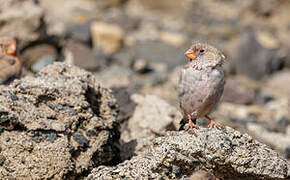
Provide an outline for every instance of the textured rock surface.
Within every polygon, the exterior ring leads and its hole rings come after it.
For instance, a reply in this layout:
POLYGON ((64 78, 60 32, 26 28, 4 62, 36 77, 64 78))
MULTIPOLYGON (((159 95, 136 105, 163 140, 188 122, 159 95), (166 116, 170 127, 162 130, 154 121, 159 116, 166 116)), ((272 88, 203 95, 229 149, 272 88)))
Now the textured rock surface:
POLYGON ((28 77, 14 81, 10 86, 0 86, 0 155, 1 159, 0 170, 0 176, 3 178, 13 177, 22 178, 54 178, 59 179, 80 176, 90 170, 93 166, 108 163, 114 158, 115 149, 113 145, 119 138, 118 125, 116 121, 117 107, 115 100, 109 90, 102 88, 95 79, 92 74, 78 68, 61 63, 56 63, 47 67, 35 77, 28 77))
POLYGON ((168 179, 185 177, 191 175, 196 169, 205 168, 213 171, 214 175, 220 178, 231 179, 279 179, 290 178, 290 164, 275 152, 263 144, 255 140, 247 134, 242 134, 227 126, 223 130, 213 129, 201 129, 196 131, 198 137, 196 138, 192 135, 186 132, 168 132, 164 137, 156 138, 150 147, 149 151, 133 158, 115 167, 107 167, 101 166, 93 170, 87 179, 114 179, 135 178, 140 177, 157 179, 160 178, 168 179))

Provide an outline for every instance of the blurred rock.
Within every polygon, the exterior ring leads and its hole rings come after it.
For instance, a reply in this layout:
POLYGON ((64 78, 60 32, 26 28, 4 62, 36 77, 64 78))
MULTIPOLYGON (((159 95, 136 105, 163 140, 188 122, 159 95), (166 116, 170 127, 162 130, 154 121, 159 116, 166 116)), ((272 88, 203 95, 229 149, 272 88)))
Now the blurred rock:
POLYGON ((72 60, 74 65, 78 66, 87 70, 93 71, 97 69, 100 66, 98 61, 94 55, 92 49, 89 48, 89 47, 82 43, 77 41, 71 40, 70 40, 66 43, 65 48, 65 50, 70 52, 72 56, 72 60))
POLYGON ((286 147, 290 146, 290 135, 277 132, 271 132, 266 129, 258 124, 250 123, 246 125, 249 132, 250 133, 261 141, 269 145, 275 149, 280 151, 283 152, 286 148, 286 147))
POLYGON ((88 171, 94 166, 110 162, 115 157, 117 150, 113 144, 117 143, 119 138, 118 123, 116 122, 117 110, 116 102, 109 90, 102 88, 92 74, 78 68, 61 63, 56 63, 46 67, 35 77, 26 77, 7 86, 0 86, 0 123, 1 131, 0 138, 1 144, 0 161, 2 161, 0 171, 1 177, 5 179, 10 178, 54 178, 61 179, 82 177, 84 173, 88 171))
POLYGON ((136 93, 139 88, 137 84, 136 86, 122 87, 112 87, 111 89, 117 101, 118 106, 119 104, 119 109, 118 118, 119 122, 122 122, 126 121, 130 118, 131 118, 135 110, 136 104, 136 103, 132 101, 130 97, 131 97, 132 94, 136 93))
POLYGON ((236 57, 236 68, 238 72, 251 78, 255 80, 260 80, 264 78, 268 75, 278 70, 281 66, 281 61, 279 57, 276 49, 268 49, 262 46, 257 40, 256 33, 251 29, 246 30, 243 35, 241 40, 239 50, 236 57))
MULTIPOLYGON (((25 67, 29 69, 36 63, 40 60, 42 59, 42 61, 46 61, 46 60, 50 62, 49 64, 51 64, 54 60, 55 61, 58 55, 57 51, 55 47, 49 44, 37 44, 37 45, 25 48, 21 54, 21 58, 23 62, 25 67), (52 62, 51 61, 52 59, 52 62)), ((39 72, 41 69, 41 68, 37 70, 34 72, 39 72)))
POLYGON ((217 178, 226 179, 285 179, 290 178, 290 165, 288 161, 272 150, 265 145, 255 140, 247 134, 243 134, 226 126, 223 130, 202 128, 196 131, 197 138, 187 132, 167 132, 165 136, 154 139, 147 151, 124 162, 113 167, 100 166, 94 169, 88 177, 88 179, 113 179, 136 178, 140 177, 150 179, 163 179, 161 178, 176 179, 185 178, 189 176, 195 171, 199 170, 202 167, 211 171, 217 178))
POLYGON ((42 57, 35 62, 37 63, 35 63, 31 66, 31 70, 34 72, 39 72, 45 67, 50 64, 52 64, 55 60, 53 56, 48 56, 50 55, 42 57))
MULTIPOLYGON (((96 14, 95 12, 98 4, 97 1, 92 1, 76 0, 72 1, 68 0, 64 0, 60 1, 56 0, 39 0, 39 5, 44 9, 45 13, 44 20, 47 26, 46 30, 49 35, 64 36, 67 32, 65 31, 72 32, 71 30, 77 30, 71 27, 78 24, 83 24, 89 21, 88 20, 96 18, 96 14)), ((84 32, 85 28, 80 30, 80 31, 84 32)), ((75 38, 77 33, 73 33, 75 38)), ((82 37, 86 38, 83 33, 82 37)), ((77 36, 80 37, 79 34, 77 36)))
POLYGON ((122 41, 124 37, 124 31, 118 26, 114 24, 109 24, 104 22, 96 21, 92 23, 91 28, 91 33, 93 45, 95 50, 98 51, 98 49, 101 49, 106 55, 110 55, 118 51, 122 45, 122 41))
POLYGON ((227 78, 222 99, 224 101, 236 104, 252 104, 255 100, 255 91, 249 87, 245 86, 242 82, 237 79, 233 78, 227 78))
POLYGON ((38 6, 37 2, 33 0, 25 0, 21 1, 15 0, 6 0, 1 2, 0 9, 0 36, 7 36, 16 38, 26 42, 29 41, 33 41, 40 37, 39 31, 37 31, 40 26, 41 22, 41 18, 42 18, 44 14, 44 10, 38 6))
POLYGON ((152 67, 150 67, 150 63, 148 59, 136 59, 133 64, 132 67, 132 69, 136 72, 140 73, 144 74, 142 73, 147 73, 152 71, 152 67))
POLYGON ((66 34, 70 37, 75 40, 80 41, 84 43, 89 43, 91 39, 90 29, 91 23, 90 21, 88 21, 81 23, 77 23, 71 24, 66 27, 66 34))
POLYGON ((144 151, 150 142, 157 136, 164 134, 168 130, 177 130, 179 126, 179 121, 182 119, 181 115, 176 108, 168 104, 163 100, 155 96, 151 95, 147 95, 143 96, 138 94, 135 94, 130 97, 136 105, 137 103, 134 113, 130 119, 129 119, 126 127, 124 127, 124 131, 121 135, 121 140, 124 142, 121 149, 121 159, 125 160, 130 158, 135 154, 139 154, 144 151))
POLYGON ((133 101, 137 104, 135 111, 133 115, 129 120, 128 125, 129 132, 132 139, 146 137, 152 134, 163 134, 167 130, 177 130, 179 126, 179 122, 182 118, 182 117, 178 110, 174 107, 170 105, 165 101, 156 96, 151 95, 147 95, 143 96, 138 94, 131 95, 133 101))
POLYGON ((186 60, 183 54, 184 53, 184 49, 177 48, 173 46, 168 45, 158 41, 145 41, 141 42, 138 42, 133 46, 130 49, 130 53, 133 55, 134 59, 147 59, 153 68, 156 64, 163 64, 168 67, 167 68, 171 70, 177 66, 186 63, 186 60))
POLYGON ((273 100, 274 98, 270 95, 260 91, 260 93, 259 91, 256 95, 256 99, 255 102, 260 105, 264 105, 269 102, 273 100))
POLYGON ((273 76, 268 79, 265 85, 265 91, 271 94, 272 94, 276 97, 284 98, 290 96, 290 71, 283 71, 278 73, 277 73, 273 75, 273 76))
POLYGON ((131 80, 131 76, 133 76, 133 72, 128 68, 116 65, 112 65, 112 66, 104 68, 103 70, 95 74, 95 78, 100 82, 102 82, 102 86, 107 88, 114 87, 128 87, 129 85, 130 84, 135 83, 131 80))
POLYGON ((161 31, 159 35, 160 35, 160 40, 161 40, 166 43, 173 46, 179 47, 183 45, 187 42, 186 39, 187 38, 183 35, 178 33, 167 32, 165 31, 161 31))
POLYGON ((290 159, 290 146, 289 146, 288 147, 287 146, 285 150, 286 158, 290 159))

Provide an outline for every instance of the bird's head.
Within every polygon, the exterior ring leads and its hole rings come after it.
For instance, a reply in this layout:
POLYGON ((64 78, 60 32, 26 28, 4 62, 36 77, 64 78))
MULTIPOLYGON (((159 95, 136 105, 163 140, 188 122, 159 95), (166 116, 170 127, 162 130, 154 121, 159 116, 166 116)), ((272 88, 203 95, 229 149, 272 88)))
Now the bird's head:
POLYGON ((14 55, 16 52, 16 40, 12 38, 0 38, 0 53, 8 54, 10 55, 14 55))
POLYGON ((218 49, 210 45, 201 43, 195 43, 185 52, 185 56, 192 62, 192 61, 196 61, 196 63, 204 64, 208 66, 215 66, 219 64, 223 64, 225 57, 218 49))

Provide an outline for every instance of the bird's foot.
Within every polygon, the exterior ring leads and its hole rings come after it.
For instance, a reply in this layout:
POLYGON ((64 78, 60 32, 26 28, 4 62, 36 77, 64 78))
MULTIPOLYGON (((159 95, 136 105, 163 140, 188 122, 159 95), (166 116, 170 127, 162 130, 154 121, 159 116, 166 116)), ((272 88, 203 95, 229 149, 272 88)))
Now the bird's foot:
POLYGON ((220 129, 222 128, 222 125, 219 123, 212 120, 210 120, 210 125, 209 123, 208 128, 211 128, 216 127, 220 129))
POLYGON ((195 136, 197 137, 196 133, 195 133, 193 128, 199 129, 199 126, 195 124, 190 120, 188 124, 186 129, 184 130, 187 131, 190 129, 195 136))

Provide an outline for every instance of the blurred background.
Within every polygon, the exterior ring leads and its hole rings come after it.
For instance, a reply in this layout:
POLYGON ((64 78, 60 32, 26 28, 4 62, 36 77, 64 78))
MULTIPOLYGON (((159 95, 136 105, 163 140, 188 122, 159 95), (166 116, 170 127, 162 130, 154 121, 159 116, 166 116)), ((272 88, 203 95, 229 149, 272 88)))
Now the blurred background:
MULTIPOLYGON (((228 59, 224 67, 228 77, 222 102, 212 116, 217 121, 241 131, 248 133, 290 159, 290 7, 290 1, 284 0, 136 0, 0 0, 0 36, 17 38, 18 55, 23 63, 22 77, 33 75, 47 65, 57 61, 63 61, 78 66, 94 73, 102 85, 111 89, 116 96, 120 107, 119 119, 122 125, 122 131, 126 132, 130 128, 135 128, 127 122, 132 116, 138 100, 132 101, 130 96, 135 93, 157 96, 148 100, 153 104, 162 99, 171 106, 178 109, 178 102, 176 88, 179 70, 187 61, 183 54, 194 41, 206 42, 215 46, 222 50, 228 59)), ((128 142, 134 138, 126 133, 122 134, 121 141, 128 142)), ((167 130, 178 129, 174 121, 172 126, 166 126, 167 130)), ((155 132, 154 136, 162 135, 155 132)))

